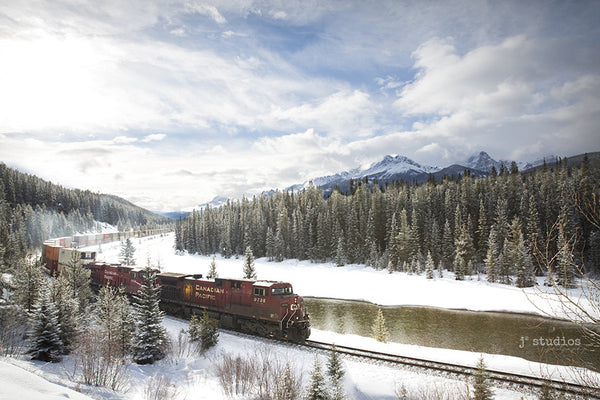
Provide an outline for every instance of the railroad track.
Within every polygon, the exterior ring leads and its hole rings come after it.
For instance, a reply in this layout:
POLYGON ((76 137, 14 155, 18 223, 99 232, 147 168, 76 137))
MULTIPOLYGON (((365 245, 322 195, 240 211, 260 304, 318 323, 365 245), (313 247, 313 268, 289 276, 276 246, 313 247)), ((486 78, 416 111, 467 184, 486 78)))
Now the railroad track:
MULTIPOLYGON (((335 345, 337 352, 341 354, 367 359, 375 361, 380 361, 425 369, 452 374, 472 376, 477 372, 477 368, 473 367, 444 362, 434 361, 379 352, 343 346, 335 345)), ((554 391, 566 394, 573 395, 582 396, 587 399, 600 399, 600 393, 596 390, 583 385, 568 383, 556 380, 548 380, 536 377, 494 370, 486 369, 488 375, 491 380, 505 384, 530 387, 538 390, 545 385, 554 391)), ((331 344, 307 339, 303 346, 321 350, 332 351, 333 345, 331 344)))

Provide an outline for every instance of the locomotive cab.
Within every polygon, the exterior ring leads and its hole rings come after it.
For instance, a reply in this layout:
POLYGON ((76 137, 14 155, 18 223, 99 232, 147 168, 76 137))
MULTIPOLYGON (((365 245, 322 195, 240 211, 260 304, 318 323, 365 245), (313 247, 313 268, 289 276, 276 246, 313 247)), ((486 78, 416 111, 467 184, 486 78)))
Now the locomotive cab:
POLYGON ((285 338, 295 341, 304 341, 310 334, 310 326, 308 314, 304 306, 302 297, 295 295, 291 284, 283 282, 256 282, 253 286, 254 297, 253 304, 262 303, 271 305, 271 310, 276 309, 278 305, 279 313, 278 318, 280 330, 285 338))

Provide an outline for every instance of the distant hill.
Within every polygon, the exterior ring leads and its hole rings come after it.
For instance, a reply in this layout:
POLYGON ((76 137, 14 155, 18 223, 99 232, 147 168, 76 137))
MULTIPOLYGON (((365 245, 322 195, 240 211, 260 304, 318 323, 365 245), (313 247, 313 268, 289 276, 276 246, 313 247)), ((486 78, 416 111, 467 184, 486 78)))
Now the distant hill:
POLYGON ((14 258, 40 246, 47 238, 71 235, 78 232, 95 232, 99 221, 118 227, 121 231, 136 228, 140 229, 173 223, 169 219, 137 206, 130 202, 117 196, 95 193, 86 190, 70 189, 8 167, 4 163, 0 163, 0 262, 11 262, 14 258))

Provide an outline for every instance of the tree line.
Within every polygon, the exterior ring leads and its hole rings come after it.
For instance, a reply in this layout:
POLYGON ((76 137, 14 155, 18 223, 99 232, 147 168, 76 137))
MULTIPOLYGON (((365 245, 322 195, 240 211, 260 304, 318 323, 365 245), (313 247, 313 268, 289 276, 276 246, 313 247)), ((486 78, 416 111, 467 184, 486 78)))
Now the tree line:
POLYGON ((521 286, 532 286, 534 275, 544 273, 535 256, 541 251, 555 256, 563 273, 557 274, 566 286, 572 284, 575 270, 582 266, 597 273, 600 262, 600 231, 580 212, 583 205, 596 204, 600 199, 600 166, 598 160, 590 162, 586 156, 578 166, 571 166, 566 158, 526 174, 520 173, 515 163, 509 168, 494 169, 485 177, 472 177, 467 169, 459 178, 445 177, 437 182, 433 179, 422 185, 397 182, 381 184, 367 179, 353 181, 347 194, 335 189, 327 199, 319 188, 311 185, 299 192, 278 191, 240 200, 228 200, 224 206, 196 211, 176 224, 176 248, 181 251, 204 254, 220 253, 225 257, 242 254, 249 246, 255 256, 277 261, 292 258, 317 262, 362 263, 381 269, 419 274, 432 267, 452 271, 458 279, 480 272, 487 272, 488 280, 521 286), (569 247, 574 251, 560 255, 559 250, 569 247), (563 246, 573 241, 575 246, 563 246))
POLYGON ((0 162, 0 267, 13 265, 26 254, 41 247, 44 240, 54 237, 70 236, 78 232, 96 232, 98 222, 104 222, 116 226, 120 230, 154 228, 159 225, 169 223, 167 219, 152 213, 115 196, 105 195, 84 190, 68 189, 31 175, 20 172, 0 162))

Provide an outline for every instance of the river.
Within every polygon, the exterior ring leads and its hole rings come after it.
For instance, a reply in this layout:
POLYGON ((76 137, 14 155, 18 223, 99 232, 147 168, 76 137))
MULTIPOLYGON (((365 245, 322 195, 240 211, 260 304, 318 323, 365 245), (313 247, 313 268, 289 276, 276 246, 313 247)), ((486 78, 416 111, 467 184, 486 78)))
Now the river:
MULTIPOLYGON (((584 366, 600 372, 600 353, 591 349, 588 342, 579 327, 569 322, 525 314, 494 312, 478 312, 462 310, 452 310, 430 307, 397 306, 393 307, 381 307, 383 312, 390 335, 390 341, 400 343, 477 352, 508 355, 551 364, 584 366)), ((364 336, 372 336, 371 328, 379 306, 367 302, 313 298, 305 298, 305 304, 310 314, 311 325, 317 329, 364 336)))

